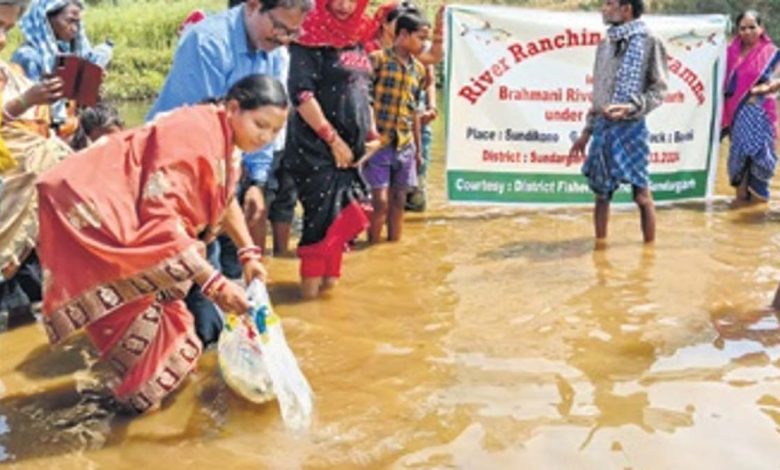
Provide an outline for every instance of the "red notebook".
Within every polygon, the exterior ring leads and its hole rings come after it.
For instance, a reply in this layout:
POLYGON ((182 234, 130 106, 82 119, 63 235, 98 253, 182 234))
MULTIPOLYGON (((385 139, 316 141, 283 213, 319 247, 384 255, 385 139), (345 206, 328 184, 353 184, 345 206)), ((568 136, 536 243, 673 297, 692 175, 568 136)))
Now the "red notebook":
POLYGON ((91 107, 96 105, 98 101, 99 89, 103 79, 103 69, 99 66, 87 60, 74 55, 63 55, 57 57, 57 66, 54 74, 64 81, 63 91, 66 98, 74 100, 80 105, 91 107))

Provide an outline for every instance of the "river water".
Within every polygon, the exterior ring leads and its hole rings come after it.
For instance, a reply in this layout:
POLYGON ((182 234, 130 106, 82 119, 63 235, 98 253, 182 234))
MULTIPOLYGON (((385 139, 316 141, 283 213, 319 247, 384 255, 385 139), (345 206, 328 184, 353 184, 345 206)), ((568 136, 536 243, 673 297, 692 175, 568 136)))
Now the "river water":
POLYGON ((89 369, 96 359, 83 340, 74 342, 64 350, 50 351, 41 326, 31 323, 0 335, 0 460, 13 468, 159 468, 165 465, 196 468, 388 468, 777 469, 780 461, 780 319, 767 307, 780 278, 778 266, 780 206, 733 207, 722 161, 715 201, 680 204, 659 209, 657 244, 643 247, 637 212, 632 208, 613 212, 608 247, 594 251, 589 208, 548 211, 447 206, 443 194, 442 140, 435 146, 430 211, 408 216, 403 242, 354 251, 346 256, 344 280, 332 297, 304 304, 296 297, 297 263, 293 258, 269 259, 272 299, 284 321, 287 337, 316 393, 316 418, 309 434, 298 436, 285 432, 275 405, 252 405, 233 395, 220 380, 213 351, 205 354, 197 373, 158 413, 130 420, 107 412, 89 369))

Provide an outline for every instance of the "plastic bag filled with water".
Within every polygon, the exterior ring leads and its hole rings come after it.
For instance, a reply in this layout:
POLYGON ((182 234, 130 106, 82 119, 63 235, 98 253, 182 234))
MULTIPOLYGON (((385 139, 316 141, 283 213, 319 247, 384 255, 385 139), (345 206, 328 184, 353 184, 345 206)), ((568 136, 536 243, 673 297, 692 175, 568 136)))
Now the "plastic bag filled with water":
POLYGON ((218 342, 218 361, 223 378, 229 387, 240 396, 254 403, 264 403, 273 399, 274 395, 271 380, 262 357, 262 352, 258 343, 251 338, 252 330, 238 315, 230 313, 225 316, 225 325, 218 342))
POLYGON ((285 339, 280 318, 274 313, 265 285, 256 279, 247 287, 247 296, 251 306, 249 315, 226 314, 225 327, 219 338, 218 349, 220 369, 227 385, 241 396, 255 403, 261 403, 271 400, 275 395, 279 405, 283 421, 287 427, 296 430, 304 430, 310 426, 313 412, 313 394, 310 387, 285 339))

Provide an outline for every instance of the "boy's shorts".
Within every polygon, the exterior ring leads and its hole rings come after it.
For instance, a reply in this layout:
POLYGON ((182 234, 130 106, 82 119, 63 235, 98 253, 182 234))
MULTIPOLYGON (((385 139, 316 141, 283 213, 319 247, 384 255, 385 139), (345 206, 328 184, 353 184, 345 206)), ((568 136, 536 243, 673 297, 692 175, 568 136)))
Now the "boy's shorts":
POLYGON ((381 189, 386 188, 410 190, 418 186, 418 180, 415 155, 416 151, 414 144, 409 144, 400 149, 396 149, 394 145, 388 145, 378 150, 365 164, 362 170, 362 175, 366 183, 372 189, 381 189))

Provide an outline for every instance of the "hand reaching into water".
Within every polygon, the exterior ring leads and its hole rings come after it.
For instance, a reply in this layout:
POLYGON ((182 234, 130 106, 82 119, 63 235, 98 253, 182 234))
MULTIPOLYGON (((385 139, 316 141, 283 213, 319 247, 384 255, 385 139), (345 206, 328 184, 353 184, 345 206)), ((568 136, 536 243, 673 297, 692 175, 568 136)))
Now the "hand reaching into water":
POLYGON ((213 300, 224 312, 245 313, 251 308, 243 288, 236 283, 232 281, 225 279, 225 283, 215 295, 213 300))
POLYGON ((263 282, 266 282, 267 278, 267 271, 261 261, 252 259, 246 262, 243 266, 243 272, 244 280, 248 286, 253 279, 258 279, 263 282))

